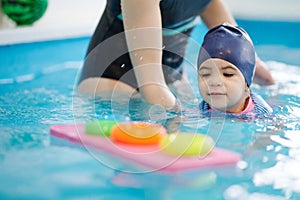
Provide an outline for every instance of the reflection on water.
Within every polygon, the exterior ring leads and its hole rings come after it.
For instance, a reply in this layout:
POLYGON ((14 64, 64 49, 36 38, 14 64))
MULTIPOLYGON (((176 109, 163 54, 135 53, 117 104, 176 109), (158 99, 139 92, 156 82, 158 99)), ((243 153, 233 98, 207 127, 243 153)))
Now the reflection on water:
POLYGON ((271 135, 270 138, 273 141, 278 145, 277 148, 271 147, 268 148, 268 151, 273 151, 277 152, 283 148, 287 149, 287 153, 276 153, 276 163, 272 166, 268 168, 263 169, 259 171, 254 174, 254 178, 253 180, 256 186, 261 186, 272 185, 274 189, 279 189, 284 191, 287 196, 289 196, 294 192, 300 192, 300 174, 299 170, 300 164, 300 141, 299 136, 300 130, 286 130, 283 136, 277 135, 271 135))

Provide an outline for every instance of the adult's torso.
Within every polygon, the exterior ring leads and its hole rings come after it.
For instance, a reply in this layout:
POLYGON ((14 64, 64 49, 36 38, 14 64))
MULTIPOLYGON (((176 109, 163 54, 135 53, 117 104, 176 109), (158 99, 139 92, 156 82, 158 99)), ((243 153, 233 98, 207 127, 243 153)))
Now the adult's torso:
MULTIPOLYGON (((209 4, 211 0, 161 0, 160 4, 160 8, 162 16, 162 26, 165 28, 170 28, 177 27, 194 17, 200 14, 203 9, 209 4)), ((109 15, 113 18, 121 14, 121 9, 120 0, 107 0, 107 10, 109 15)))

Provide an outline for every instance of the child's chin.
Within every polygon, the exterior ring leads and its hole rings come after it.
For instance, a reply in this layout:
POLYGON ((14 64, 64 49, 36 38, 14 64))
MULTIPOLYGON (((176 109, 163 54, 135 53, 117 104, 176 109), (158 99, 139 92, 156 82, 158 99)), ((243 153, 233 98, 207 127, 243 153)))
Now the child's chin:
POLYGON ((212 105, 212 108, 215 110, 222 112, 226 112, 227 108, 226 110, 226 107, 218 105, 212 105))

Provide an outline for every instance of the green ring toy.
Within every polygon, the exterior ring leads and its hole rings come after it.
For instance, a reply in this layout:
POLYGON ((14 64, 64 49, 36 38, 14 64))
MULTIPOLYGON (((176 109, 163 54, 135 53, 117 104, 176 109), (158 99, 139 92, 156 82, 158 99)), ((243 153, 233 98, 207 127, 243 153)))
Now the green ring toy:
POLYGON ((3 13, 4 13, 19 26, 26 25, 30 25, 32 24, 43 16, 46 10, 48 5, 48 1, 46 0, 2 0, 2 7, 3 13))
POLYGON ((94 120, 96 121, 91 121, 87 123, 86 122, 85 129, 87 134, 101 136, 110 136, 110 134, 112 127, 118 122, 111 120, 94 120))

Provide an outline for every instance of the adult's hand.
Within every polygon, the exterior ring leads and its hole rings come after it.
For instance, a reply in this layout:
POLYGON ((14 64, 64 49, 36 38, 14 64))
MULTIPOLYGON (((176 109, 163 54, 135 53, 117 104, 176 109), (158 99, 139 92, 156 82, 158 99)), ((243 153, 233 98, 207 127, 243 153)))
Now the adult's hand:
POLYGON ((275 84, 275 82, 273 78, 271 73, 270 72, 266 67, 265 61, 264 63, 257 55, 256 60, 256 68, 253 81, 254 82, 260 85, 271 85, 275 84))

